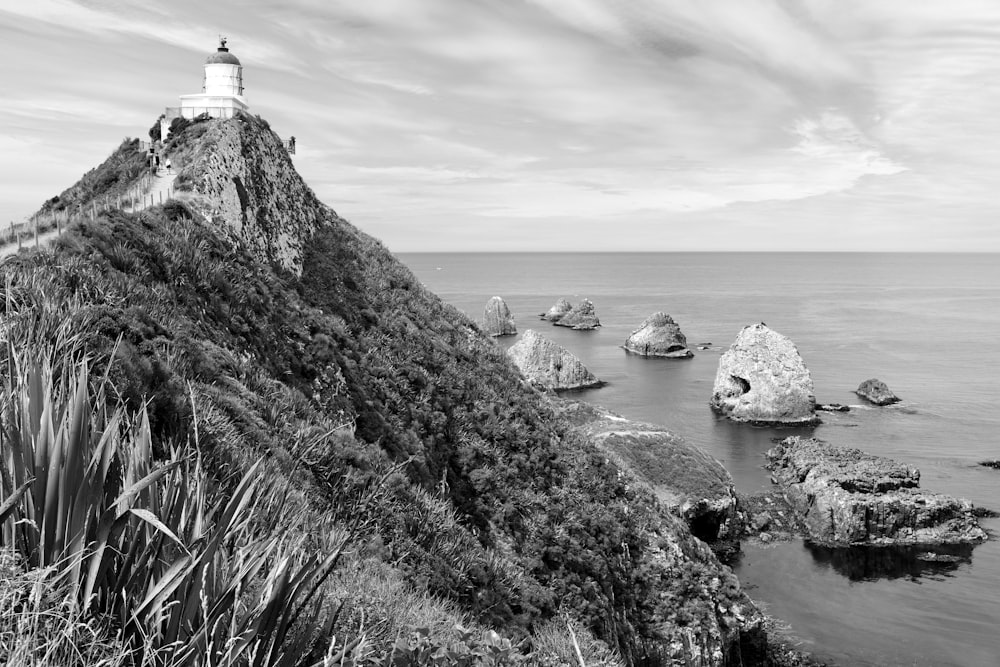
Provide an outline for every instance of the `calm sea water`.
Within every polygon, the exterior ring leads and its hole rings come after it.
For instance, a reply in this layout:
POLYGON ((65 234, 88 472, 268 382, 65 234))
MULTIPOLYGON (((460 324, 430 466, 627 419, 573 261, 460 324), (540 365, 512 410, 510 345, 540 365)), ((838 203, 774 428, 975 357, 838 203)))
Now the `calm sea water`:
MULTIPOLYGON (((478 320, 489 297, 502 295, 515 316, 519 331, 533 328, 574 352, 608 386, 580 393, 579 397, 638 420, 664 424, 724 462, 741 491, 752 492, 770 487, 762 458, 772 439, 796 432, 736 425, 714 415, 708 406, 718 359, 744 325, 760 321, 793 339, 812 374, 818 402, 856 405, 849 414, 823 414, 824 424, 806 431, 837 445, 857 447, 919 466, 924 489, 968 497, 978 505, 1000 510, 1000 472, 977 465, 981 459, 1000 459, 1000 344, 1000 255, 889 254, 676 253, 608 254, 403 254, 401 258, 432 291, 478 320), (646 316, 661 309, 674 317, 692 345, 713 343, 690 360, 653 360, 628 355, 619 347, 646 316), (593 300, 603 326, 595 332, 576 332, 540 321, 537 316, 560 298, 593 300), (875 409, 861 406, 852 389, 868 377, 882 378, 904 401, 895 407, 875 409)), ((991 540, 948 564, 928 564, 906 554, 822 550, 799 541, 746 549, 735 570, 746 588, 812 652, 839 665, 1000 665, 1000 540, 991 540)), ((987 529, 1000 535, 1000 520, 984 520, 987 529)))

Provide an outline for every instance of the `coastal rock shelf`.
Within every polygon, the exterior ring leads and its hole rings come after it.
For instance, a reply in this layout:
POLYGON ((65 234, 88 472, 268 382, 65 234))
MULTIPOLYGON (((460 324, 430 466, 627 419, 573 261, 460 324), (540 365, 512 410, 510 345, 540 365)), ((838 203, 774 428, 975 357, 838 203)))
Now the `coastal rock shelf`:
POLYGON ((508 350, 507 354, 531 383, 544 388, 556 390, 579 389, 600 386, 604 383, 591 373, 576 356, 561 346, 545 338, 531 329, 525 331, 521 339, 508 350))
POLYGON ((686 358, 694 356, 692 351, 687 346, 687 340, 677 323, 667 314, 663 312, 657 312, 646 318, 639 327, 630 334, 623 346, 625 350, 638 355, 650 357, 679 358, 686 358))
POLYGON ((513 317, 505 301, 500 296, 495 296, 490 299, 485 308, 483 319, 483 329, 486 334, 493 337, 515 335, 517 331, 513 317))
POLYGON ((732 477, 720 462, 701 449, 661 426, 632 421, 603 409, 583 403, 567 401, 563 413, 576 425, 574 430, 585 439, 617 457, 642 480, 650 485, 660 502, 686 521, 693 535, 715 547, 738 549, 738 502, 732 477))
POLYGON ((767 453, 773 482, 780 486, 786 498, 800 515, 810 538, 817 543, 832 546, 867 545, 924 545, 974 543, 984 541, 987 536, 976 520, 972 503, 966 500, 919 490, 919 471, 886 458, 875 456, 856 449, 835 447, 816 439, 793 436, 785 439, 767 453))
POLYGON ((743 328, 730 348, 720 359, 710 404, 715 410, 733 420, 764 425, 805 425, 819 423, 815 411, 815 401, 812 379, 792 340, 758 322, 743 328))

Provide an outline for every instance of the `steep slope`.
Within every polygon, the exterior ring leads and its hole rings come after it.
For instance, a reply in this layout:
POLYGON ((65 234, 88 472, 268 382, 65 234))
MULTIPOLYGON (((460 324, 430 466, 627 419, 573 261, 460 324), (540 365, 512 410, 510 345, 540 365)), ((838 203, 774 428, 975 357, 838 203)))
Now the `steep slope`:
MULTIPOLYGON (((536 636, 549 620, 567 614, 617 650, 628 664, 751 665, 766 660, 760 616, 731 574, 679 518, 661 506, 652 492, 571 429, 546 397, 526 384, 501 349, 462 314, 430 293, 383 247, 321 204, 296 173, 277 138, 259 118, 194 123, 178 132, 169 147, 187 195, 141 215, 114 213, 80 224, 49 250, 21 256, 1 265, 10 286, 4 309, 11 343, 53 348, 71 339, 135 408, 148 400, 155 439, 161 449, 197 439, 224 492, 230 475, 263 457, 277 484, 289 484, 300 499, 296 510, 347 519, 363 513, 370 530, 357 555, 372 567, 394 570, 414 593, 447 600, 477 622, 512 637, 536 636)), ((387 643, 404 622, 398 612, 378 607, 373 621, 387 643)))

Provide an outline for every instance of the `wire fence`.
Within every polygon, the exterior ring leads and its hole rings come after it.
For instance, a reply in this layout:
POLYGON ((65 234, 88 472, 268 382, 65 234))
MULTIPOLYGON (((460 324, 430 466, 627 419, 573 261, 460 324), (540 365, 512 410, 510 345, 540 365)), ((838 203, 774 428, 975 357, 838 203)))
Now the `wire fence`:
POLYGON ((34 244, 39 246, 40 236, 55 230, 59 236, 70 223, 85 220, 95 221, 100 213, 112 210, 121 210, 129 212, 137 212, 163 203, 175 195, 173 184, 155 192, 150 192, 154 179, 153 173, 146 173, 124 192, 97 197, 90 201, 61 209, 40 212, 21 222, 11 221, 8 226, 0 228, 0 247, 17 243, 18 247, 34 244))

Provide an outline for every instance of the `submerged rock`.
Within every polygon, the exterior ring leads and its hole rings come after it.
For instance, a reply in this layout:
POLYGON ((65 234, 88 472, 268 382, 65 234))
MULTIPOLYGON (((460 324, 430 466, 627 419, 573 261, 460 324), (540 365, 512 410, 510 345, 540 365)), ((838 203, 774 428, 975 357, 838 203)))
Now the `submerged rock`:
POLYGON ((575 330, 591 330, 601 325, 596 313, 593 303, 588 299, 583 299, 578 305, 574 307, 557 320, 553 321, 555 325, 573 328, 575 330))
POLYGON ((545 313, 540 314, 541 319, 553 322, 558 322, 564 315, 572 310, 572 305, 568 300, 561 298, 545 313))
POLYGON ((500 296, 495 296, 490 299, 485 308, 483 319, 483 329, 486 334, 494 337, 511 335, 515 335, 517 331, 513 317, 505 301, 500 296))
POLYGON ((884 382, 874 378, 865 381, 861 383, 855 393, 863 398, 876 405, 881 406, 885 406, 899 402, 900 400, 889 388, 884 382))
POLYGON ((521 339, 507 351, 508 355, 530 382, 544 388, 558 390, 577 389, 600 386, 602 382, 588 370, 578 358, 566 349, 530 329, 525 331, 521 339))
POLYGON ((816 404, 816 411, 839 412, 847 412, 851 411, 849 406, 837 403, 832 403, 828 404, 816 404))
POLYGON ((684 358, 694 356, 692 351, 688 349, 686 338, 670 315, 662 312, 657 312, 645 319, 639 327, 630 334, 623 346, 627 351, 644 356, 672 358, 684 358))
POLYGON ((701 449, 661 426, 632 421, 593 405, 566 401, 562 411, 574 425, 574 431, 622 461, 638 478, 648 483, 664 506, 673 510, 687 522, 692 534, 716 548, 728 551, 738 551, 739 526, 737 497, 732 477, 719 461, 701 449))
POLYGON ((986 534, 976 521, 973 504, 966 500, 919 490, 919 471, 886 458, 875 456, 856 449, 833 447, 822 441, 795 436, 786 439, 767 452, 772 478, 801 517, 810 538, 821 545, 895 545, 976 543, 986 539, 986 534))
POLYGON ((760 323, 744 327, 730 348, 720 358, 710 405, 720 413, 736 421, 775 425, 803 425, 819 423, 815 413, 815 400, 811 376, 796 348, 790 339, 760 323))

